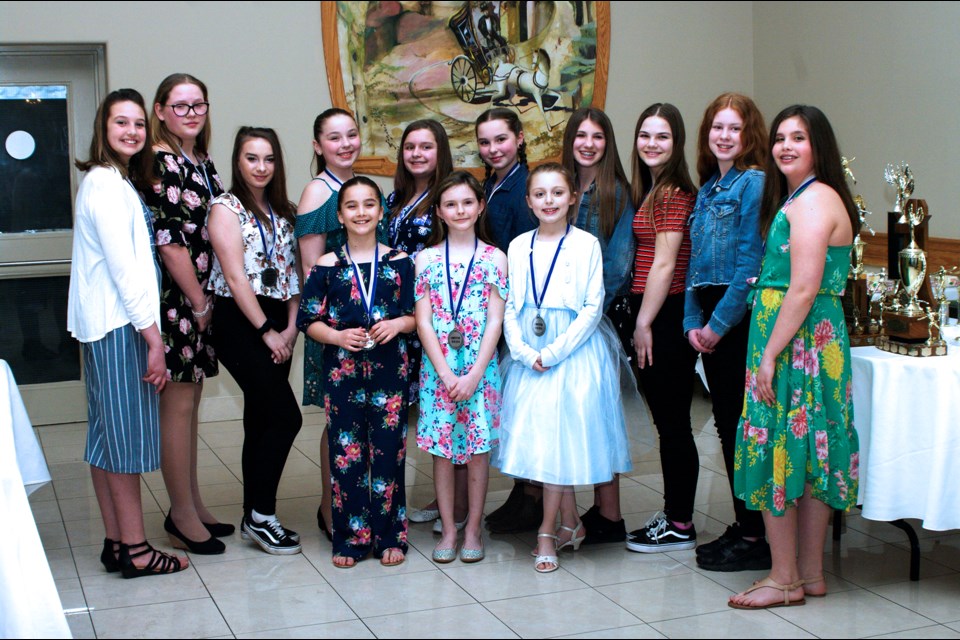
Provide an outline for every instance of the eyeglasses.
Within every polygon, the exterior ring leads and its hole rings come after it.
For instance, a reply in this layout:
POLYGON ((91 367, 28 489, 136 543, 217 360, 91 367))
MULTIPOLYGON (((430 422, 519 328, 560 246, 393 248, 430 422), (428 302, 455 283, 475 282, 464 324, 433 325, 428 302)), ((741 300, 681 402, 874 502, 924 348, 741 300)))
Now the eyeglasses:
POLYGON ((166 105, 171 108, 175 115, 179 117, 186 117, 191 110, 198 116, 202 116, 206 114, 209 108, 209 102, 200 102, 192 105, 181 103, 166 105))

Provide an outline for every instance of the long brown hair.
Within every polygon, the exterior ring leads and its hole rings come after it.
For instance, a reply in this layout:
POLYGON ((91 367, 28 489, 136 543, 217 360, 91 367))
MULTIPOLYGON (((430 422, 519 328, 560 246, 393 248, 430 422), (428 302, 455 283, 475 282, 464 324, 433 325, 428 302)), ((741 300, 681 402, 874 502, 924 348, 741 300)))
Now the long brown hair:
POLYGON ((699 185, 703 186, 718 170, 718 161, 709 146, 709 137, 714 119, 719 112, 728 108, 734 110, 742 120, 742 128, 740 132, 741 153, 734 159, 734 167, 741 172, 750 169, 763 169, 767 155, 767 132, 762 114, 752 99, 740 93, 728 92, 717 97, 706 109, 700 125, 697 146, 697 170, 699 178, 699 185))
POLYGON ((94 121, 94 127, 88 160, 76 160, 75 165, 78 169, 85 172, 96 166, 111 167, 116 168, 125 178, 129 178, 139 191, 145 191, 151 187, 151 182, 155 180, 153 168, 153 154, 147 145, 150 138, 150 124, 142 95, 134 89, 122 88, 111 92, 106 96, 97 109, 94 121), (129 162, 124 162, 113 148, 108 144, 107 128, 111 110, 114 105, 123 102, 131 102, 140 107, 144 114, 145 126, 145 144, 142 150, 130 158, 129 162))
MULTIPOLYGON (((155 105, 165 106, 170 94, 175 87, 184 84, 191 84, 197 86, 201 91, 205 102, 209 102, 207 86, 201 81, 188 73, 175 73, 166 77, 159 85, 153 103, 155 105)), ((159 119, 156 113, 156 109, 152 108, 149 115, 152 133, 150 140, 151 147, 164 146, 177 151, 182 144, 182 140, 168 129, 165 122, 159 119)), ((208 150, 212 133, 212 128, 210 112, 208 109, 204 126, 198 135, 195 144, 195 149, 201 153, 204 157, 208 156, 208 150)))
POLYGON ((632 154, 632 174, 631 193, 635 207, 639 210, 644 200, 650 195, 649 220, 654 226, 653 215, 654 208, 677 190, 693 195, 697 192, 690 177, 684 151, 685 139, 685 131, 682 117, 678 109, 670 103, 655 103, 642 112, 636 124, 632 154), (659 117, 665 120, 670 128, 673 138, 672 153, 661 172, 655 187, 652 172, 639 156, 636 141, 645 120, 651 117, 659 117), (655 192, 650 194, 652 188, 655 192))
MULTIPOLYGON (((448 136, 443 126, 434 120, 422 119, 410 123, 403 132, 397 154, 397 167, 394 179, 394 190, 395 194, 394 209, 389 216, 396 217, 416 192, 416 186, 414 178, 403 162, 403 149, 406 141, 410 134, 419 130, 427 130, 433 135, 437 148, 437 162, 435 170, 428 183, 427 189, 431 190, 442 178, 450 174, 453 169, 453 163, 448 136)), ((410 218, 421 217, 431 204, 433 197, 422 200, 415 210, 410 212, 410 218)))
MULTIPOLYGON (((499 120, 504 121, 507 125, 508 129, 518 138, 523 134, 523 129, 522 122, 516 112, 512 109, 504 107, 496 107, 485 110, 475 121, 475 136, 479 138, 479 126, 484 123, 499 120)), ((525 140, 518 145, 517 160, 519 164, 527 165, 526 148, 526 142, 525 140)), ((489 178, 493 171, 492 167, 485 162, 483 162, 485 170, 485 180, 489 178)))
MULTIPOLYGON (((617 189, 619 185, 625 198, 629 190, 629 182, 622 166, 616 144, 612 123, 604 111, 590 107, 575 110, 567 123, 563 138, 562 157, 562 165, 578 185, 578 164, 574 160, 573 145, 579 128, 583 122, 588 120, 600 127, 604 134, 605 144, 604 153, 597 166, 595 197, 591 198, 588 216, 599 215, 599 229, 607 239, 612 235, 623 209, 617 202, 617 189)), ((578 209, 580 199, 576 201, 578 209)))
POLYGON ((271 146, 274 157, 274 175, 265 189, 265 196, 274 213, 294 224, 296 216, 296 207, 287 196, 285 172, 282 149, 276 132, 272 128, 243 126, 237 131, 232 156, 232 180, 230 192, 237 197, 246 210, 252 213, 265 224, 270 222, 270 214, 261 210, 252 193, 243 178, 240 167, 240 160, 243 146, 249 140, 257 138, 266 140, 271 146))
POLYGON ((488 217, 484 189, 477 179, 468 172, 459 170, 450 173, 440 181, 433 196, 429 200, 432 208, 431 223, 431 233, 426 242, 426 246, 432 246, 437 245, 444 241, 447 235, 446 224, 438 214, 443 194, 450 189, 458 186, 465 185, 469 187, 477 198, 478 202, 485 206, 474 226, 474 230, 477 237, 486 244, 496 246, 487 221, 488 217))
POLYGON ((841 154, 832 128, 824 113, 816 107, 807 105, 793 105, 781 111, 774 119, 771 126, 769 138, 770 153, 767 158, 766 175, 760 213, 760 228, 762 237, 766 237, 775 216, 788 194, 786 178, 776 164, 772 151, 780 125, 788 118, 797 117, 803 121, 807 130, 814 160, 814 174, 818 181, 830 187, 838 194, 848 214, 854 235, 860 228, 859 213, 846 181, 841 162, 841 154))
MULTIPOLYGON (((323 128, 323 126, 327 120, 335 116, 342 115, 349 117, 354 121, 356 127, 356 120, 353 114, 345 109, 333 107, 326 110, 319 114, 315 119, 313 126, 313 139, 319 143, 323 128)), ((314 152, 312 164, 312 171, 314 175, 321 173, 326 167, 326 161, 321 154, 314 152)))

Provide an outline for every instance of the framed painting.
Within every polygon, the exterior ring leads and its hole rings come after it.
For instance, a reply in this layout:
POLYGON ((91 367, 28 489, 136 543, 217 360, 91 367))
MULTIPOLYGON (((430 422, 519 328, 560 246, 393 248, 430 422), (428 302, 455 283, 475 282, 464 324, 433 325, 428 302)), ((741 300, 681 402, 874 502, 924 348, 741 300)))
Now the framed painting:
POLYGON ((565 122, 576 108, 588 106, 603 108, 606 90, 610 35, 610 2, 541 1, 461 2, 322 2, 322 27, 325 62, 332 103, 356 114, 364 150, 356 170, 377 175, 394 175, 399 140, 406 125, 421 118, 440 121, 448 133, 456 168, 479 169, 482 165, 475 143, 474 121, 484 110, 497 106, 515 109, 523 122, 528 160, 533 164, 560 157, 565 122))

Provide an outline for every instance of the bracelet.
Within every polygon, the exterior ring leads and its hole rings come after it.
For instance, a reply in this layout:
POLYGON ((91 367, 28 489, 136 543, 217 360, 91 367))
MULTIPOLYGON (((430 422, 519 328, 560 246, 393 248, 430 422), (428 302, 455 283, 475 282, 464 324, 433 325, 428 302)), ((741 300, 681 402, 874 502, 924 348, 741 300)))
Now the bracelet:
POLYGON ((267 332, 273 328, 273 323, 268 317, 261 326, 257 330, 257 332, 260 337, 264 336, 267 332))
POLYGON ((192 316, 196 319, 200 319, 205 317, 210 314, 211 309, 211 305, 208 303, 204 309, 204 310, 199 312, 195 310, 191 310, 192 316))

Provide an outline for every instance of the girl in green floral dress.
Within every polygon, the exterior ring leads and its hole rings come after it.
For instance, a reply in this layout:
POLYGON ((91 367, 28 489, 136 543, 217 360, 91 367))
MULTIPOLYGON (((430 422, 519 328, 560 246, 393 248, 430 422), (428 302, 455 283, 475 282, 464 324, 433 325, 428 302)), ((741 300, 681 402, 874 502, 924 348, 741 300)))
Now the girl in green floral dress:
POLYGON ((772 147, 761 209, 761 229, 766 238, 766 248, 754 298, 747 357, 745 405, 737 436, 734 485, 736 494, 752 509, 762 510, 773 561, 770 575, 729 600, 730 607, 748 609, 803 605, 806 597, 826 595, 822 572, 823 547, 831 509, 848 509, 856 503, 858 486, 858 440, 853 424, 849 341, 840 299, 846 283, 852 238, 860 220, 843 176, 839 151, 829 122, 818 108, 798 105, 785 109, 774 119, 770 138, 772 147))

